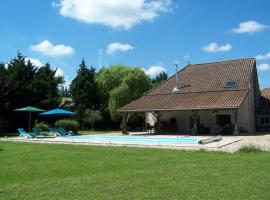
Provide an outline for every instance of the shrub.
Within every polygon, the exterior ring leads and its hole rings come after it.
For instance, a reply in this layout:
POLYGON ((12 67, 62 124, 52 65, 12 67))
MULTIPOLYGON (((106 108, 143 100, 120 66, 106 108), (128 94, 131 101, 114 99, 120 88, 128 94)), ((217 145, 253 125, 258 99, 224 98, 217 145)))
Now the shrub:
POLYGON ((4 119, 0 119, 0 131, 0 135, 3 135, 1 133, 4 133, 6 130, 7 132, 7 130, 9 126, 9 122, 8 121, 4 119))
POLYGON ((101 121, 103 120, 101 119, 103 119, 100 111, 98 110, 86 109, 84 113, 83 119, 87 124, 88 122, 91 126, 92 131, 94 128, 95 123, 101 121))
POLYGON ((238 151, 238 152, 243 153, 250 153, 263 152, 263 150, 255 146, 249 145, 251 146, 247 146, 241 147, 238 151))
POLYGON ((79 130, 79 122, 75 120, 66 119, 64 120, 59 120, 55 122, 55 126, 59 128, 59 127, 63 127, 66 131, 71 131, 75 133, 79 130))
POLYGON ((49 127, 49 125, 44 122, 36 122, 34 126, 35 127, 40 130, 43 131, 47 131, 49 127))

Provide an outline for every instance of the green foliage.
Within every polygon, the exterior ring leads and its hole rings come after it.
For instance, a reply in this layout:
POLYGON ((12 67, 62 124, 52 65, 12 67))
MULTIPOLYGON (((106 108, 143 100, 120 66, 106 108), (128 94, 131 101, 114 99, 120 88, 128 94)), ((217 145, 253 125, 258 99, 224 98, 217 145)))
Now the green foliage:
POLYGON ((7 70, 4 63, 0 63, 0 77, 2 78, 6 78, 7 74, 7 70))
POLYGON ((19 100, 19 106, 38 105, 44 108, 55 107, 58 105, 58 101, 59 95, 58 86, 64 83, 63 77, 55 77, 56 70, 52 69, 48 63, 45 66, 38 68, 31 63, 30 61, 26 61, 25 57, 19 52, 16 57, 11 60, 8 65, 6 70, 2 63, 0 66, 0 75, 5 74, 4 78, 12 84, 15 89, 17 96, 19 100))
POLYGON ((97 122, 102 120, 103 119, 100 111, 98 110, 86 109, 84 113, 83 119, 87 124, 88 122, 91 126, 91 129, 94 129, 94 124, 97 122))
POLYGON ((136 68, 126 67, 122 65, 116 65, 105 69, 101 70, 97 77, 97 81, 101 95, 102 99, 106 99, 103 102, 103 107, 107 107, 113 120, 118 120, 119 116, 117 110, 122 106, 129 102, 138 98, 145 92, 151 88, 151 83, 149 78, 140 68, 136 68))
POLYGON ((32 105, 34 102, 34 98, 30 98, 28 97, 33 96, 33 82, 35 74, 37 70, 37 69, 30 61, 26 62, 25 58, 22 54, 18 53, 16 57, 9 62, 6 74, 8 75, 6 77, 8 81, 9 81, 14 85, 17 94, 20 99, 22 105, 32 105))
POLYGON ((252 153, 263 152, 263 150, 258 147, 254 146, 250 145, 252 146, 246 146, 242 147, 237 151, 240 153, 252 153))
POLYGON ((6 130, 7 130, 9 125, 9 121, 5 119, 0 118, 0 131, 0 135, 3 135, 1 133, 2 133, 6 130))
POLYGON ((151 80, 154 86, 156 86, 163 82, 163 81, 167 80, 168 76, 168 74, 163 71, 159 73, 156 77, 151 80))
POLYGON ((107 68, 102 68, 96 78, 96 79, 98 86, 100 96, 106 106, 108 105, 108 101, 110 93, 114 88, 116 88, 121 85, 122 82, 126 75, 129 73, 130 70, 131 69, 123 65, 119 64, 120 65, 114 65, 107 68))
POLYGON ((59 90, 60 97, 71 97, 71 94, 69 88, 62 86, 61 87, 60 85, 59 90))
POLYGON ((83 59, 82 61, 79 67, 80 67, 75 78, 72 82, 70 86, 70 89, 72 96, 76 112, 77 112, 80 120, 80 122, 84 112, 87 108, 95 109, 98 105, 98 98, 97 91, 98 93, 97 85, 95 79, 95 69, 92 67, 89 69, 86 65, 85 61, 83 59))
POLYGON ((75 120, 67 119, 63 119, 65 120, 59 120, 55 122, 55 126, 58 127, 65 127, 63 128, 67 131, 71 131, 75 133, 79 130, 79 122, 75 120))
POLYGON ((54 107, 58 107, 59 103, 59 92, 58 88, 60 84, 64 83, 63 77, 56 76, 56 69, 52 69, 49 64, 39 68, 35 66, 29 61, 20 53, 18 52, 16 57, 12 59, 8 64, 7 68, 2 62, 0 65, 0 109, 0 117, 12 121, 13 126, 11 128, 15 129, 15 127, 23 127, 27 123, 28 123, 26 118, 22 118, 18 119, 18 114, 11 111, 16 108, 32 105, 46 109, 54 107))
POLYGON ((126 75, 126 76, 123 80, 122 84, 118 87, 114 88, 110 93, 109 106, 110 113, 112 117, 112 119, 116 120, 119 116, 118 113, 118 109, 122 106, 142 96, 144 92, 148 91, 151 88, 151 84, 148 77, 145 75, 143 71, 137 68, 136 68, 126 75))
POLYGON ((48 131, 49 125, 44 122, 35 122, 34 127, 35 127, 40 130, 43 131, 48 131))
POLYGON ((58 89, 58 85, 65 83, 63 77, 56 76, 56 69, 54 70, 53 71, 48 63, 44 66, 39 68, 34 78, 33 83, 35 97, 39 100, 41 107, 45 108, 45 109, 54 107, 58 107, 60 94, 58 89))
POLYGON ((0 117, 3 116, 4 116, 5 112, 7 112, 12 103, 12 101, 14 97, 14 89, 10 83, 6 80, 0 77, 0 109, 0 117))

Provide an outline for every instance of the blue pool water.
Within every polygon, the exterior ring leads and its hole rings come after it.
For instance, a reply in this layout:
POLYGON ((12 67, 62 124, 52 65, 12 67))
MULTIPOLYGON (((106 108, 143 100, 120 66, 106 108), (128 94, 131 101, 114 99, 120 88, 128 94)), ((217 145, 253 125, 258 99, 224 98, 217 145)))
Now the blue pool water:
POLYGON ((82 136, 72 136, 68 137, 71 138, 73 140, 80 140, 97 141, 116 142, 134 142, 134 143, 139 142, 148 143, 146 142, 153 143, 153 142, 160 143, 198 143, 199 139, 197 138, 181 137, 175 138, 177 137, 152 137, 132 136, 99 136, 89 135, 86 135, 82 136))

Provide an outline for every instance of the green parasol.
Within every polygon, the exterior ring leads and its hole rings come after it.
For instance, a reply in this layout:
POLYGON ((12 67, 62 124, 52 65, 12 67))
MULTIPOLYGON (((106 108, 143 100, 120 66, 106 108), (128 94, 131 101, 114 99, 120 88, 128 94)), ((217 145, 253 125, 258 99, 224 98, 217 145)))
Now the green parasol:
POLYGON ((45 111, 45 110, 37 108, 31 106, 27 106, 27 107, 15 109, 14 111, 16 111, 29 112, 29 131, 30 133, 31 125, 31 113, 34 112, 41 112, 45 111))

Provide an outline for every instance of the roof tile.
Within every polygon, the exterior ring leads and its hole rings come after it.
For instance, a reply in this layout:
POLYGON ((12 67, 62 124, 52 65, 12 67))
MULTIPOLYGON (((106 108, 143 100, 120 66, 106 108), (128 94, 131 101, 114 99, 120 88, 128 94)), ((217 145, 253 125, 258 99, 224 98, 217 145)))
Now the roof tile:
POLYGON ((176 110, 203 109, 215 109, 238 108, 248 93, 253 67, 256 66, 256 60, 252 58, 243 59, 226 61, 201 64, 190 64, 178 72, 179 79, 181 80, 181 85, 182 87, 179 92, 171 92, 176 85, 175 80, 175 76, 171 77, 159 86, 149 91, 142 97, 126 105, 119 109, 120 112, 133 111, 176 110), (229 89, 225 87, 226 82, 234 79, 237 83, 237 87, 229 89))

